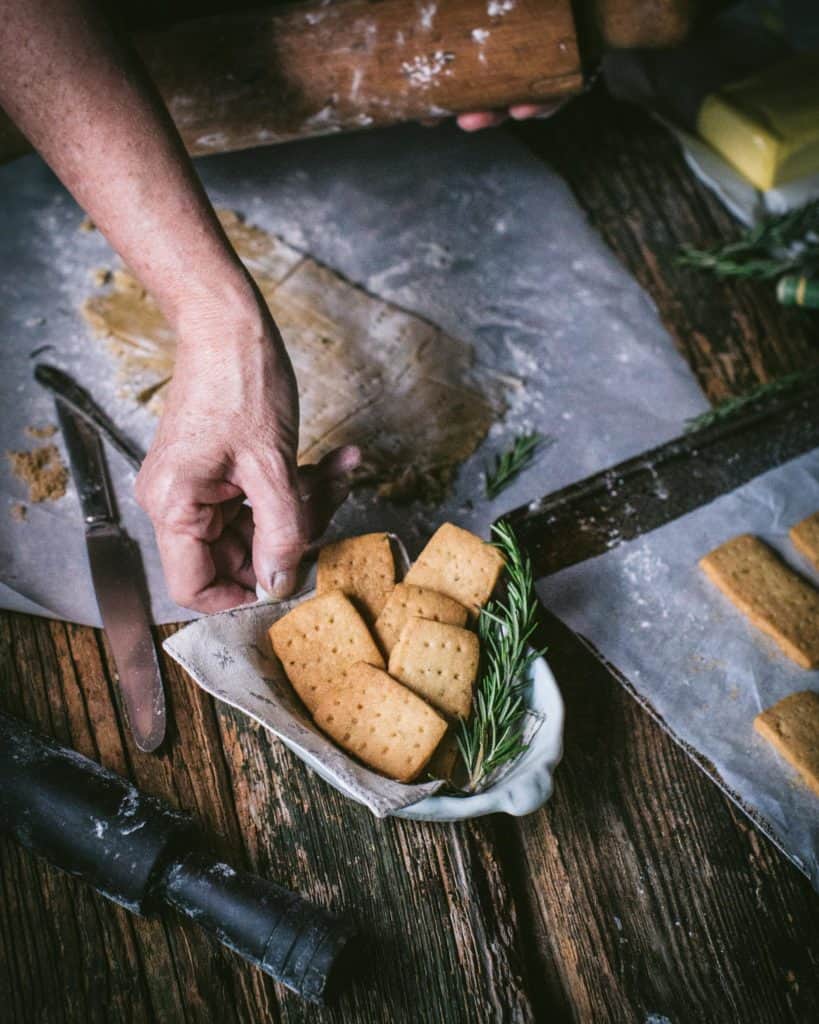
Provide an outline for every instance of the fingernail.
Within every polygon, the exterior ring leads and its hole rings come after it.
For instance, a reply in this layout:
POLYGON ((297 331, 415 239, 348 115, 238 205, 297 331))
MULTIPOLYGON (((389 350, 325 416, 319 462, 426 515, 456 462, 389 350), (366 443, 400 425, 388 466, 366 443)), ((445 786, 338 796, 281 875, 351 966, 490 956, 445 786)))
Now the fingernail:
POLYGON ((345 471, 349 472, 357 468, 361 464, 363 456, 361 449, 357 446, 347 446, 345 449, 342 462, 342 467, 345 471))
POLYGON ((296 584, 296 572, 293 570, 280 570, 273 573, 268 591, 273 599, 280 600, 289 596, 294 591, 296 584))

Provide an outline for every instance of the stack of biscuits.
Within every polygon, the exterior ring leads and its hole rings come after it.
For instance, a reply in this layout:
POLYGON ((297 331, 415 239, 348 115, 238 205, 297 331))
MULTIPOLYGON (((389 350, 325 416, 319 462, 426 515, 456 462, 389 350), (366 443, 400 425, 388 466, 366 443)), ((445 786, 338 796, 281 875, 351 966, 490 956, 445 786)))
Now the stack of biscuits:
POLYGON ((316 723, 337 744, 371 768, 399 782, 412 782, 425 768, 444 778, 451 772, 454 748, 452 727, 470 714, 480 658, 479 638, 470 627, 493 592, 505 564, 498 550, 467 531, 448 523, 438 529, 402 581, 397 583, 395 559, 388 534, 369 534, 329 544, 321 550, 318 561, 316 596, 297 605, 269 629, 270 642, 290 682, 316 723), (439 771, 431 771, 433 756, 439 771))

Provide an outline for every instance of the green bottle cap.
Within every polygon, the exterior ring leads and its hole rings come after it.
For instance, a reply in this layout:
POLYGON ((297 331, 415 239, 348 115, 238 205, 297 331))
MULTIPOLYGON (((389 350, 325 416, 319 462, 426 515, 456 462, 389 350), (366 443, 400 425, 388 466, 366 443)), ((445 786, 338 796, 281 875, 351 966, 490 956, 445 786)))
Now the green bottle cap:
POLYGON ((819 279, 814 279, 798 275, 785 275, 778 282, 776 292, 778 301, 784 306, 797 306, 815 309, 819 309, 819 279))

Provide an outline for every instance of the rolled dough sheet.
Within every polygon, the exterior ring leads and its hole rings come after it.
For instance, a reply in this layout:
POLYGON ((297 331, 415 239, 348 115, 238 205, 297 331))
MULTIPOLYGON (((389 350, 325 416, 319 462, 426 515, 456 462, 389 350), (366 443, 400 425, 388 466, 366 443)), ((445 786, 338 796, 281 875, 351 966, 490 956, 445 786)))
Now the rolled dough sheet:
MULTIPOLYGON (((475 369, 472 347, 422 319, 370 295, 268 232, 246 223, 233 211, 221 210, 220 218, 230 239, 256 281, 285 339, 298 378, 301 409, 301 461, 316 462, 333 447, 348 443, 360 444, 368 456, 361 478, 390 498, 441 499, 458 464, 472 454, 503 409, 502 390, 497 376, 485 368, 475 369)), ((105 290, 86 299, 82 313, 97 333, 107 338, 119 364, 119 377, 126 393, 160 413, 167 385, 173 371, 175 347, 174 335, 153 300, 126 269, 105 276, 105 290)))

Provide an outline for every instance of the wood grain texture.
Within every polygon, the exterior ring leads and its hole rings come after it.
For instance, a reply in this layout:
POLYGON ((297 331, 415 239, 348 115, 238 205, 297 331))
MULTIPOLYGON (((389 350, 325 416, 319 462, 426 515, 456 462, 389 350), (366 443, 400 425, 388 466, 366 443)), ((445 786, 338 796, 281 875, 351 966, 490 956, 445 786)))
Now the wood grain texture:
POLYGON ((773 284, 722 280, 675 263, 681 243, 703 248, 736 238, 742 228, 690 171, 677 144, 667 131, 638 109, 614 102, 600 86, 572 103, 550 121, 519 125, 516 132, 541 156, 554 166, 567 180, 592 223, 655 302, 664 323, 713 403, 748 391, 758 384, 794 371, 819 365, 819 333, 815 316, 806 310, 784 309, 776 301, 773 284))
MULTIPOLYGON (((802 1022, 819 1018, 819 899, 802 876, 760 835, 561 625, 546 617, 542 633, 567 702, 566 752, 547 808, 519 822, 502 816, 461 825, 380 822, 336 794, 261 729, 206 697, 178 668, 163 658, 169 709, 169 737, 159 756, 139 753, 125 732, 104 637, 89 629, 4 613, 0 617, 0 707, 133 779, 141 787, 197 814, 223 857, 354 915, 363 931, 357 978, 335 1008, 309 1008, 171 913, 150 921, 136 919, 7 841, 0 841, 0 1022, 285 1021, 349 1022, 642 1021, 657 1013, 673 1021, 802 1022)), ((525 129, 533 147, 560 165, 594 222, 645 284, 712 397, 747 389, 753 382, 814 360, 809 320, 784 312, 756 290, 716 284, 671 266, 671 246, 683 239, 701 243, 728 236, 734 227, 683 171, 677 153, 644 117, 590 96, 549 122, 525 129)))
MULTIPOLYGON (((494 5, 484 0, 458 0, 457 4, 400 0, 308 0, 228 11, 135 33, 133 43, 164 101, 189 152, 202 155, 259 146, 291 139, 393 124, 487 107, 546 100, 580 91, 583 80, 570 0, 522 0, 494 5)), ((20 139, 0 110, 0 161, 20 154, 20 139)))
POLYGON ((521 879, 522 919, 528 922, 540 959, 553 961, 573 1020, 634 1021, 659 1013, 674 1021, 805 1021, 819 1011, 817 897, 808 884, 742 816, 556 618, 545 615, 539 641, 545 643, 567 705, 566 752, 558 773, 556 795, 543 811, 517 823, 517 879, 521 879))

